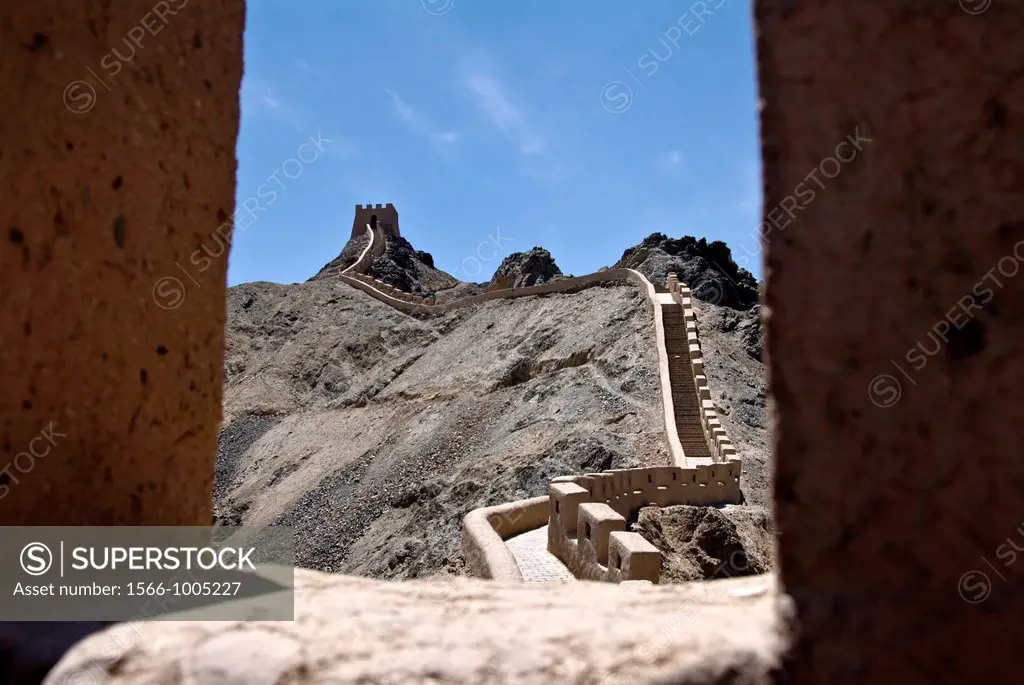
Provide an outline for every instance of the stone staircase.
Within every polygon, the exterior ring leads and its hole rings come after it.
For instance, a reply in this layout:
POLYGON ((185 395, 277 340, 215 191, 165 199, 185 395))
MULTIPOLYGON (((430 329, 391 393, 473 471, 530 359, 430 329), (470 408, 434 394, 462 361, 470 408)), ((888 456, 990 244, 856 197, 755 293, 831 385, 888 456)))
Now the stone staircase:
POLYGON ((687 324, 682 307, 674 302, 661 304, 670 379, 670 384, 676 425, 679 439, 687 459, 712 459, 712 454, 709 448, 701 420, 701 410, 691 362, 687 332, 687 324))

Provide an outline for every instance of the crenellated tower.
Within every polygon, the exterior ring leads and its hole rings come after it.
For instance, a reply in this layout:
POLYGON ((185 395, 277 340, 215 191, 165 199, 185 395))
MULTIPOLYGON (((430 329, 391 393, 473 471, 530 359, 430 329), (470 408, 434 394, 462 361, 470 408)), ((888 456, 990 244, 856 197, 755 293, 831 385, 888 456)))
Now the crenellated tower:
POLYGON ((355 205, 355 213, 351 238, 363 235, 366 225, 380 226, 386 236, 400 237, 399 224, 397 211, 391 202, 385 205, 377 204, 355 205))

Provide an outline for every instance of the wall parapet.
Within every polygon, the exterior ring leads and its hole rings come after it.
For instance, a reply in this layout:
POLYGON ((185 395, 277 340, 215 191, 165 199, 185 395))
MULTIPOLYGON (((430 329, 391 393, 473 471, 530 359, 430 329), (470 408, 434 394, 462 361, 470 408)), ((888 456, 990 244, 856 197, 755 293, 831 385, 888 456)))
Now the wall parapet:
POLYGON ((547 523, 549 499, 547 495, 525 500, 521 500, 473 510, 464 516, 460 544, 460 551, 472 575, 495 580, 523 581, 522 574, 515 559, 505 542, 509 538, 541 527, 547 523))
POLYGON ((670 273, 668 279, 669 290, 674 300, 682 307, 686 330, 690 364, 697 390, 700 412, 701 426, 713 459, 718 462, 727 461, 736 457, 737 452, 720 421, 712 397, 705 372, 703 355, 699 337, 695 310, 692 305, 692 293, 689 287, 679 282, 675 273, 670 273))
POLYGON ((367 224, 366 230, 369 240, 358 258, 354 263, 342 270, 341 275, 348 278, 355 277, 365 274, 374 261, 383 254, 386 248, 386 242, 381 228, 374 230, 367 224))
POLYGON ((740 488, 741 461, 733 457, 724 463, 704 464, 691 468, 672 466, 612 470, 553 479, 549 486, 548 531, 548 548, 577 578, 613 582, 628 580, 647 580, 657 583, 660 576, 660 553, 637 534, 626 532, 627 522, 635 517, 640 508, 651 505, 664 506, 682 505, 705 506, 740 503, 742 499, 740 488))
POLYGON ((654 285, 641 272, 631 269, 625 269, 626 277, 641 289, 646 296, 653 309, 654 328, 658 358, 658 368, 663 411, 663 421, 665 425, 668 447, 672 464, 679 466, 687 466, 687 460, 679 437, 675 414, 675 405, 672 394, 672 387, 665 327, 661 303, 654 285))
POLYGON ((426 298, 408 293, 375 279, 359 278, 363 274, 343 273, 337 277, 344 282, 363 291, 375 299, 406 313, 442 314, 457 308, 478 304, 491 300, 535 296, 547 294, 565 292, 576 289, 611 282, 620 282, 628 279, 625 268, 581 276, 535 286, 494 290, 444 303, 434 303, 433 298, 426 298))

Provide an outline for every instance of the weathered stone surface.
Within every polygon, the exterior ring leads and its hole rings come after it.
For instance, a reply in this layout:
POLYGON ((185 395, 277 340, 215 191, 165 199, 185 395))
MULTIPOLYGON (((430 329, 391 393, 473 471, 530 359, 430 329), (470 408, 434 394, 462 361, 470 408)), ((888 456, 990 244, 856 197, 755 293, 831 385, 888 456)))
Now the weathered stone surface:
POLYGON ((534 247, 526 252, 515 252, 505 257, 497 269, 489 282, 492 289, 516 288, 538 285, 557 280, 563 275, 549 251, 541 247, 534 247))
POLYGON ((1024 478, 1019 418, 1024 401, 1024 275, 1018 273, 1024 256, 1024 2, 925 2, 914 0, 868 3, 763 0, 757 3, 762 120, 767 248, 766 342, 774 409, 775 500, 782 580, 797 602, 802 627, 790 674, 796 683, 1004 682, 1019 670, 1022 567, 1007 567, 1007 537, 1018 543, 1024 478), (799 207, 789 221, 784 207, 799 207))
POLYGON ((234 197, 244 3, 240 0, 86 3, 41 0, 30 3, 5 3, 0 13, 0 91, 6 93, 0 123, 0 396, 0 522, 5 525, 110 524, 147 525, 208 525, 211 520, 210 493, 221 399, 227 248, 234 197))
POLYGON ((391 583, 300 570, 297 621, 236 623, 154 622, 138 627, 118 626, 80 642, 49 675, 44 685, 272 685, 286 683, 555 683, 603 684, 767 682, 781 645, 771 576, 669 587, 637 584, 620 586, 603 583, 514 584, 457 578, 444 581, 391 583))

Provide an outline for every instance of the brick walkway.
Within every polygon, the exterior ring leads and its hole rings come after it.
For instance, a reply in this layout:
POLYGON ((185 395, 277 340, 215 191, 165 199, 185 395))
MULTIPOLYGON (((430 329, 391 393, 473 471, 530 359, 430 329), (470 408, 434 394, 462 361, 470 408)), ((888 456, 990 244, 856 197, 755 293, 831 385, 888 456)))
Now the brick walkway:
POLYGON ((563 582, 576 580, 569 570, 552 554, 547 549, 547 526, 507 539, 506 544, 514 556, 523 575, 524 581, 531 582, 563 582))

